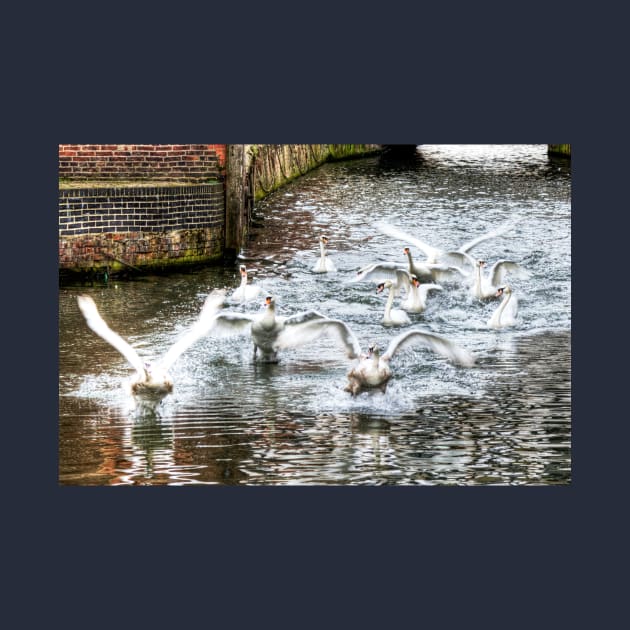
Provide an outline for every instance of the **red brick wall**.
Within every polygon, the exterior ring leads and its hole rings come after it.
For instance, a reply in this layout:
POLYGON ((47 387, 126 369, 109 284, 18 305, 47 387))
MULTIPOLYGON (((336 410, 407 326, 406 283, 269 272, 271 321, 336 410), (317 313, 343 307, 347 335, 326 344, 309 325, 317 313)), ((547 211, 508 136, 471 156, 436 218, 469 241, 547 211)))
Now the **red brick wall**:
POLYGON ((129 180, 140 181, 145 180, 199 182, 215 179, 224 173, 226 150, 226 145, 191 144, 59 144, 59 177, 70 180, 129 180))

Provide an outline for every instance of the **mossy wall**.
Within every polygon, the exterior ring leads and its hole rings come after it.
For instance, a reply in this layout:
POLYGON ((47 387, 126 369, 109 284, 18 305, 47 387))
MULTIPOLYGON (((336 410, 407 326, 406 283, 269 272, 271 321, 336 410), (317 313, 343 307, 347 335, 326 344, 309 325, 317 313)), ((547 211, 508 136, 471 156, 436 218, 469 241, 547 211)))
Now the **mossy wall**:
POLYGON ((552 155, 560 155, 570 157, 571 155, 571 144, 548 144, 548 153, 552 155))
POLYGON ((223 185, 218 182, 209 184, 174 186, 127 186, 123 187, 94 185, 84 188, 64 188, 59 190, 59 271, 63 275, 98 273, 102 271, 112 275, 123 271, 135 273, 164 268, 212 262, 220 259, 223 254, 225 217, 223 185))
POLYGON ((371 144, 281 144, 277 145, 263 144, 261 145, 245 145, 246 170, 252 183, 254 199, 258 201, 295 178, 300 176, 328 161, 356 158, 362 157, 376 153, 381 150, 381 145, 371 144))

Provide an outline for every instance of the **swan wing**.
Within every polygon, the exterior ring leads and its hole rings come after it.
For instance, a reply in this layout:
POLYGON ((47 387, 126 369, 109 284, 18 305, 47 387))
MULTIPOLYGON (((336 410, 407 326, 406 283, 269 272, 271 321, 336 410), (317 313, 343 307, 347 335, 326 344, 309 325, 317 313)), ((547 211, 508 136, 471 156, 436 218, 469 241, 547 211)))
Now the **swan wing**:
POLYGON ((475 362, 473 355, 467 350, 445 338, 434 334, 416 330, 412 330, 401 334, 391 340, 386 351, 382 356, 382 359, 388 361, 399 351, 414 345, 422 345, 460 365, 471 367, 475 362))
POLYGON ((403 269, 399 269, 395 271, 396 278, 395 283, 397 288, 402 288, 409 292, 411 281, 411 274, 407 270, 403 269))
POLYGON ((375 263, 367 266, 359 270, 352 282, 369 281, 376 281, 391 280, 395 282, 399 282, 399 271, 409 276, 409 272, 403 267, 396 263, 390 262, 384 262, 382 263, 375 263))
POLYGON ((414 245, 420 249, 424 253, 428 260, 433 261, 437 260, 444 252, 440 249, 434 247, 418 239, 413 237, 401 230, 389 224, 380 222, 376 224, 378 230, 391 237, 414 245))
POLYGON ((435 280, 447 282, 456 278, 460 279, 468 276, 461 268, 455 266, 442 264, 430 264, 426 266, 429 268, 431 275, 435 280))
POLYGON ((207 334, 214 337, 224 337, 243 334, 247 333, 251 325, 259 316, 246 313, 240 313, 229 311, 221 311, 213 318, 207 334))
POLYGON ((520 220, 511 220, 502 224, 495 229, 490 231, 467 242, 457 249, 459 252, 466 253, 482 242, 501 235, 512 229, 520 220))
POLYGON ((469 265, 474 269, 476 261, 472 256, 465 252, 461 251, 449 251, 442 257, 442 261, 446 264, 451 264, 459 268, 463 268, 467 265, 469 265))
POLYGON ((342 343, 345 348, 349 358, 355 358, 359 356, 361 351, 359 342, 352 330, 343 321, 332 319, 324 318, 301 322, 290 326, 285 326, 278 336, 274 343, 274 350, 299 346, 304 345, 323 336, 332 336, 342 343))
POLYGON ((310 310, 304 312, 295 314, 287 317, 277 317, 276 319, 283 323, 285 327, 290 327, 314 320, 321 319, 328 319, 324 315, 314 310, 310 310))
POLYGON ((507 273, 513 274, 517 277, 525 278, 529 277, 529 273, 521 266, 517 263, 509 260, 499 260, 493 264, 489 272, 490 281, 493 286, 497 286, 502 283, 507 273))
POLYGON ((186 334, 181 337, 166 353, 159 362, 161 367, 165 370, 168 370, 178 357, 199 339, 206 334, 214 324, 214 319, 218 311, 222 308, 225 298, 226 291, 222 289, 214 289, 207 297, 196 321, 186 334))
POLYGON ((98 335, 119 351, 136 370, 140 376, 144 377, 145 373, 144 364, 134 348, 126 341, 116 333, 112 331, 100 315, 93 299, 88 296, 77 296, 78 305, 85 319, 88 326, 98 335))

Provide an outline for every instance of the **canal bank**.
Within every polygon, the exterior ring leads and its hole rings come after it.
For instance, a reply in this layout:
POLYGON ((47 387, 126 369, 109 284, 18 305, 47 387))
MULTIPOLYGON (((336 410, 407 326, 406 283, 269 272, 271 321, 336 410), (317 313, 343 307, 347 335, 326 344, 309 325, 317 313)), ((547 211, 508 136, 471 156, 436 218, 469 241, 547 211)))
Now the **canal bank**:
POLYGON ((59 270, 62 277, 72 276, 108 278, 113 275, 151 273, 215 263, 236 255, 247 237, 254 204, 282 186, 327 161, 362 157, 380 151, 380 145, 328 144, 323 145, 59 145, 59 270))

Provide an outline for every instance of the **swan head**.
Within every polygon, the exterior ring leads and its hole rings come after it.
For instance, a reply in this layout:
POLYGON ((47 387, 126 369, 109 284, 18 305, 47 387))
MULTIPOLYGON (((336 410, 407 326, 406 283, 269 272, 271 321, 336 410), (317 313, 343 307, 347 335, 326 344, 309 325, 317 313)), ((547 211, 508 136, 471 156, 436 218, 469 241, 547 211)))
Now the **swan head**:
POLYGON ((323 235, 319 237, 320 242, 325 245, 327 244, 329 239, 328 238, 328 237, 323 235))
POLYGON ((482 267, 486 266, 486 261, 484 260, 477 260, 476 263, 478 267, 482 267))
POLYGON ((386 281, 379 283, 376 288, 376 293, 380 293, 384 291, 385 288, 390 288, 394 285, 391 281, 387 280, 386 281))
POLYGON ((410 255, 410 248, 408 247, 404 247, 403 251, 406 256, 410 255))
POLYGON ((495 295, 495 297, 499 297, 503 295, 508 295, 512 293, 511 289, 509 285, 506 285, 502 287, 499 287, 495 295))
POLYGON ((272 296, 268 296, 265 298, 264 305, 265 307, 271 309, 275 307, 275 298, 272 296))
POLYGON ((244 277, 247 277, 247 270, 245 265, 240 265, 239 268, 240 275, 244 277))
POLYGON ((421 283, 415 275, 411 275, 411 283, 416 287, 420 286, 421 283))

